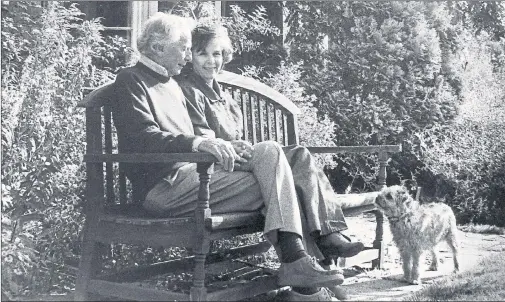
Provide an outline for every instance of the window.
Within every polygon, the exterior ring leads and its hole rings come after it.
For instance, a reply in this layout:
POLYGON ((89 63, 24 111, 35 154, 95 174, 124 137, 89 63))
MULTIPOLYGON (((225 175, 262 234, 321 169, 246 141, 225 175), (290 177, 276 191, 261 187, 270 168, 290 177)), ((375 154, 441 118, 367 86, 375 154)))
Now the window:
POLYGON ((146 19, 158 10, 158 1, 77 1, 78 5, 85 15, 85 19, 102 18, 102 23, 104 26, 104 36, 119 36, 128 40, 131 46, 135 48, 136 44, 136 40, 141 26, 146 19))

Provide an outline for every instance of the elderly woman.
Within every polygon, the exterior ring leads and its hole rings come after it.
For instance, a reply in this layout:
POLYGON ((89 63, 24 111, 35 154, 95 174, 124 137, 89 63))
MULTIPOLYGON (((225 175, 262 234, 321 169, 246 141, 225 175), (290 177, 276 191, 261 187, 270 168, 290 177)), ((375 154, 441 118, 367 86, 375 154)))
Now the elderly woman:
MULTIPOLYGON (((222 91, 220 85, 216 80, 216 76, 231 59, 232 55, 232 44, 225 28, 216 24, 199 25, 193 30, 192 39, 192 65, 183 72, 182 76, 176 78, 189 101, 188 108, 196 134, 206 137, 214 137, 232 142, 237 153, 241 156, 241 160, 236 162, 235 170, 253 171, 259 178, 267 176, 259 175, 262 171, 254 168, 254 159, 259 155, 256 148, 247 142, 240 140, 242 133, 242 116, 239 106, 230 95, 222 91)), ((351 257, 363 250, 363 244, 359 242, 352 242, 340 233, 347 228, 341 208, 336 200, 334 191, 324 173, 316 167, 314 160, 309 151, 301 146, 289 146, 283 148, 286 157, 291 167, 293 178, 303 213, 303 220, 305 233, 306 244, 313 254, 321 253, 324 258, 322 264, 329 264, 334 256, 351 257)), ((298 292, 308 293, 313 295, 300 295, 300 299, 305 300, 313 298, 319 299, 321 294, 317 290, 297 289, 298 292)))

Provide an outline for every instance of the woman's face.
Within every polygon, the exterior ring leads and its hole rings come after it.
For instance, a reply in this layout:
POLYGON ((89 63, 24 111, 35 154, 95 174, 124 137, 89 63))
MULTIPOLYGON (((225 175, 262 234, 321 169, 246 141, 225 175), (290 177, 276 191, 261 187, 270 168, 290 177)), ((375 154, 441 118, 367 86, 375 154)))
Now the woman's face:
POLYGON ((219 40, 215 39, 211 39, 205 49, 198 51, 193 51, 192 54, 193 60, 192 58, 193 67, 194 71, 199 75, 205 80, 210 82, 214 79, 223 67, 223 48, 220 44, 219 40))

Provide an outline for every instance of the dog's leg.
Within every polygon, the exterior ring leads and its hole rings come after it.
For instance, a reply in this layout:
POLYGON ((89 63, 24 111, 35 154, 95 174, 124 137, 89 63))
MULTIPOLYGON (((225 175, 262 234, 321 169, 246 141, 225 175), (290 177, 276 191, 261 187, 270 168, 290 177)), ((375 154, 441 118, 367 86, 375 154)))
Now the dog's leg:
POLYGON ((438 257, 438 253, 436 249, 436 247, 435 247, 431 249, 431 255, 432 261, 429 267, 429 270, 432 271, 437 271, 438 269, 439 260, 438 257))
POLYGON ((422 282, 420 276, 420 260, 422 253, 423 252, 417 249, 412 250, 412 262, 411 279, 408 281, 412 284, 422 284, 422 282))
POLYGON ((407 250, 402 250, 401 249, 400 254, 402 260, 402 264, 404 275, 404 280, 409 283, 410 283, 411 278, 412 258, 410 252, 407 250))
POLYGON ((458 272, 459 270, 459 248, 458 233, 455 216, 453 214, 451 221, 450 231, 448 233, 446 237, 446 240, 452 251, 453 255, 454 268, 454 272, 458 272))
POLYGON ((459 248, 457 238, 455 235, 456 234, 448 234, 447 239, 446 239, 448 244, 451 249, 453 256, 454 268, 454 272, 458 272, 459 270, 459 257, 458 252, 459 248))

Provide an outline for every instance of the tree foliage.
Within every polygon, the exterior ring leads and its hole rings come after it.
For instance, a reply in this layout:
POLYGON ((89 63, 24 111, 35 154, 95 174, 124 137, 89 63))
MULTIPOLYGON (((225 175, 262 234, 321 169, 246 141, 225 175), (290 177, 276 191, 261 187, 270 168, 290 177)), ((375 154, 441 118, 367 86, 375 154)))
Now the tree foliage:
POLYGON ((94 21, 83 21, 79 10, 73 5, 65 7, 60 2, 49 2, 45 9, 36 2, 15 2, 2 4, 2 228, 2 258, 7 260, 2 267, 2 290, 15 294, 22 294, 25 290, 50 289, 52 284, 69 284, 63 269, 63 259, 72 255, 78 247, 78 235, 82 222, 79 209, 81 204, 84 178, 82 160, 85 145, 84 132, 84 115, 75 106, 82 97, 82 87, 99 84, 108 74, 92 67, 92 59, 99 47, 103 47, 103 40, 99 33, 100 25, 94 21))
MULTIPOLYGON (((459 108, 459 115, 451 125, 431 128, 419 133, 418 153, 425 163, 439 178, 447 180, 450 185, 450 190, 438 195, 457 208, 461 220, 489 224, 504 225, 503 216, 505 212, 505 171, 504 167, 505 159, 505 74, 494 72, 494 47, 489 46, 495 44, 491 36, 482 31, 475 39, 463 36, 466 42, 463 51, 467 60, 466 69, 462 77, 462 102, 459 108)), ((505 50, 505 44, 503 40, 501 47, 505 50)))
MULTIPOLYGON (((497 109, 503 107, 503 77, 504 59, 503 19, 505 8, 501 2, 287 2, 289 31, 287 38, 290 52, 289 60, 303 63, 301 82, 307 93, 316 96, 318 108, 330 117, 336 126, 336 143, 340 145, 357 145, 402 143, 404 147, 402 154, 393 156, 390 181, 397 182, 406 178, 417 178, 428 190, 439 186, 439 192, 433 192, 432 196, 443 197, 458 208, 462 222, 476 219, 480 222, 497 223, 489 214, 503 200, 497 197, 503 185, 494 175, 492 189, 488 189, 490 177, 481 173, 484 166, 500 175, 501 153, 491 159, 484 150, 497 151, 505 139, 502 132, 492 131, 502 118, 497 109), (468 126, 477 123, 467 115, 480 115, 487 111, 487 118, 481 118, 476 129, 468 126), (474 145, 482 139, 481 147, 474 145)), ((364 171, 374 172, 373 161, 365 157, 337 156, 337 168, 331 171, 334 186, 344 188, 355 179, 350 171, 361 171, 359 185, 375 180, 364 171)))
POLYGON ((304 63, 304 83, 310 93, 316 94, 318 107, 329 114, 337 125, 337 143, 342 145, 357 144, 397 143, 416 130, 435 124, 443 123, 453 118, 456 114, 457 96, 442 71, 443 60, 439 37, 435 28, 430 24, 433 20, 428 18, 429 11, 423 3, 385 3, 381 5, 365 2, 348 2, 335 3, 329 2, 297 4, 288 22, 293 28, 289 36, 291 55, 294 60, 301 59, 304 63))

